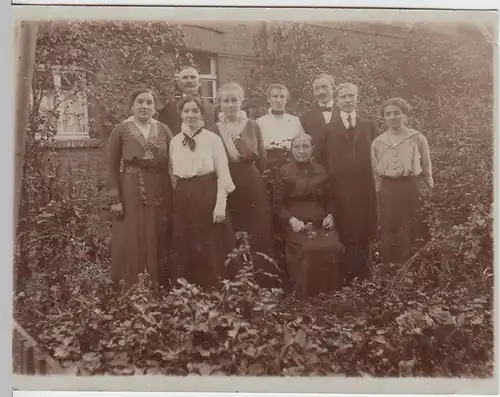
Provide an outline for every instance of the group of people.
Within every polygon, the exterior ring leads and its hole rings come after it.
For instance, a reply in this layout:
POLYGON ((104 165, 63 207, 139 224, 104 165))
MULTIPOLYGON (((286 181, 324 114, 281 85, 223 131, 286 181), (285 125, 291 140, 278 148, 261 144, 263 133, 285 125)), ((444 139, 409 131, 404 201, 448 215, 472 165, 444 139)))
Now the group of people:
MULTIPOLYGON (((219 88, 216 99, 220 114, 211 103, 204 103, 199 94, 200 79, 196 68, 186 67, 181 70, 177 82, 183 97, 171 101, 153 118, 160 104, 153 89, 138 89, 130 94, 132 116, 116 126, 109 137, 108 180, 111 211, 114 215, 111 244, 111 274, 113 280, 132 285, 145 270, 153 282, 169 286, 181 277, 206 288, 217 286, 220 280, 234 275, 226 262, 227 255, 237 246, 235 231, 243 231, 249 234, 252 251, 262 253, 254 263, 260 275, 274 270, 264 258, 278 258, 276 239, 283 243, 286 269, 298 297, 306 297, 338 287, 351 278, 368 278, 372 261, 371 245, 379 237, 384 265, 400 264, 409 259, 418 231, 418 207, 421 183, 432 189, 433 182, 428 143, 424 135, 405 125, 410 106, 401 98, 390 98, 381 105, 381 114, 388 128, 380 135, 374 122, 357 114, 358 87, 350 83, 335 84, 333 76, 324 73, 312 77, 312 89, 317 102, 300 118, 285 112, 290 93, 284 84, 271 84, 267 90, 268 114, 252 121, 242 109, 244 89, 236 83, 228 83, 219 88), (263 177, 269 153, 276 150, 291 152, 291 160, 275 172, 270 194, 263 177)), ((260 276, 258 283, 267 287, 276 287, 276 277, 260 276)))

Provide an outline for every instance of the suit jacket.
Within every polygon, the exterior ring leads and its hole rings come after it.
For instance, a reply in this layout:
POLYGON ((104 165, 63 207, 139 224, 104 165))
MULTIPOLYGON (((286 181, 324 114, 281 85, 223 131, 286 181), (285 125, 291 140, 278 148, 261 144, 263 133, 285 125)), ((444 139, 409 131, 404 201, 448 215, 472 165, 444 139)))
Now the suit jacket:
POLYGON ((332 198, 337 204, 337 225, 341 239, 345 243, 368 243, 376 237, 378 226, 377 218, 378 218, 375 188, 370 154, 372 141, 378 136, 378 131, 373 121, 357 115, 355 127, 350 131, 345 127, 340 116, 340 111, 336 111, 332 116, 331 121, 320 130, 315 139, 315 157, 319 163, 325 167, 331 179, 332 191, 332 198))
MULTIPOLYGON (((180 112, 178 108, 178 104, 181 99, 174 99, 166 104, 164 108, 160 112, 158 118, 159 121, 167 125, 170 129, 173 135, 177 135, 180 131, 182 122, 180 112)), ((217 120, 215 107, 209 103, 204 103, 205 114, 204 119, 206 128, 212 126, 217 120)))
MULTIPOLYGON (((313 137, 313 140, 315 140, 316 136, 320 130, 322 130, 326 124, 324 117, 318 103, 316 103, 312 108, 305 113, 300 117, 300 121, 305 132, 309 135, 313 137)), ((332 111, 335 112, 335 110, 332 111)), ((333 114, 332 117, 333 120, 333 114)))

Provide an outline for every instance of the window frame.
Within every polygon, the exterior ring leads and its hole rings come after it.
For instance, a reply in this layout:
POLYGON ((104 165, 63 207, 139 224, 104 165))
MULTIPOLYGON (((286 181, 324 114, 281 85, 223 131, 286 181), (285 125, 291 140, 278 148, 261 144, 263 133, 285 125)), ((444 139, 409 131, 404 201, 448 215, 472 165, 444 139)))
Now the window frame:
MULTIPOLYGON (((81 104, 83 110, 82 119, 83 130, 75 132, 67 132, 64 127, 64 120, 62 116, 57 119, 57 132, 53 139, 60 140, 82 140, 90 138, 89 109, 87 90, 86 89, 74 91, 62 90, 62 80, 65 71, 70 70, 70 68, 63 66, 57 65, 51 67, 50 70, 53 76, 53 82, 54 90, 47 90, 44 96, 49 95, 53 95, 53 101, 58 100, 59 102, 58 106, 63 106, 64 101, 68 99, 69 96, 80 96, 81 104)), ((71 73, 81 74, 83 78, 86 78, 86 72, 80 68, 71 68, 71 73)), ((36 66, 36 71, 48 71, 48 68, 42 64, 36 66)), ((33 90, 30 90, 30 107, 33 103, 33 90)), ((37 133, 35 136, 36 139, 40 139, 41 135, 37 133)), ((63 109, 60 113, 64 113, 63 109)), ((51 105, 54 106, 55 102, 51 105)))
MULTIPOLYGON (((197 51, 189 51, 189 50, 185 52, 188 53, 193 54, 194 57, 199 56, 206 56, 210 63, 210 73, 199 73, 200 81, 200 90, 202 82, 208 82, 212 88, 213 96, 209 97, 202 96, 202 99, 206 101, 211 101, 212 104, 215 104, 216 96, 218 81, 218 69, 217 54, 207 52, 197 51)), ((180 90, 176 87, 176 93, 175 97, 180 99, 181 95, 180 90)), ((175 75, 176 81, 179 77, 179 71, 175 75)))

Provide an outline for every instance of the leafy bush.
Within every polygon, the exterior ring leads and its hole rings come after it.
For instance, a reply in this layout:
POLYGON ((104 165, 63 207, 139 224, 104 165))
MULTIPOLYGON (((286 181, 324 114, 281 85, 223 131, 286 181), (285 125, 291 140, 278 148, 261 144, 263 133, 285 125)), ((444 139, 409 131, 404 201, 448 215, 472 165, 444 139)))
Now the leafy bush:
POLYGON ((234 281, 225 281, 220 289, 205 292, 181 279, 180 287, 167 292, 150 289, 147 275, 142 276, 136 285, 125 291, 107 282, 106 275, 93 264, 73 269, 73 277, 66 277, 66 285, 56 280, 51 286, 39 283, 31 293, 21 293, 16 297, 19 316, 48 352, 70 370, 82 375, 101 374, 130 375, 134 374, 205 375, 324 375, 343 374, 357 376, 491 376, 493 355, 492 296, 486 292, 471 292, 464 284, 453 289, 432 289, 427 285, 409 286, 395 292, 389 291, 381 278, 302 302, 296 301, 279 290, 261 289, 253 280, 253 268, 245 266, 234 281))

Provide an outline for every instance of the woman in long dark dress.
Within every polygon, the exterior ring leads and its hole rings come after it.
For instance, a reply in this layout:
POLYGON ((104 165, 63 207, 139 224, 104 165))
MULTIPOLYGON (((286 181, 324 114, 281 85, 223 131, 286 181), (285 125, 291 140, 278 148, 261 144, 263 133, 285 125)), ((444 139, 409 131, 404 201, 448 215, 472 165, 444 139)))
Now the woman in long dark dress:
POLYGON ((182 120, 181 132, 172 139, 170 147, 171 173, 174 187, 173 202, 173 230, 172 253, 170 259, 173 283, 180 277, 206 288, 218 286, 220 279, 226 277, 224 263, 227 254, 235 247, 234 235, 226 211, 227 195, 235 189, 229 170, 227 158, 222 141, 215 133, 204 128, 203 114, 204 108, 200 98, 188 95, 178 102, 182 120))
POLYGON ((312 137, 302 132, 292 140, 292 150, 293 160, 281 168, 273 192, 274 208, 283 225, 287 264, 294 288, 299 298, 304 298, 339 287, 341 283, 341 276, 339 272, 339 265, 343 248, 334 224, 335 204, 332 200, 329 190, 328 176, 326 170, 320 165, 311 161, 313 150, 312 137))
POLYGON ((378 194, 381 238, 381 255, 385 265, 398 264, 404 264, 411 256, 411 252, 420 234, 419 206, 421 185, 425 184, 429 189, 434 186, 429 148, 427 140, 423 134, 405 125, 410 107, 406 101, 400 98, 392 98, 385 101, 381 108, 381 114, 387 124, 388 130, 373 140, 371 151, 372 165, 374 172, 376 190, 378 194))
POLYGON ((152 118, 156 110, 157 98, 151 89, 137 89, 130 94, 132 116, 115 127, 110 135, 108 143, 108 187, 110 199, 110 209, 114 217, 112 224, 111 255, 111 278, 116 282, 123 280, 126 286, 131 286, 136 282, 139 274, 146 270, 154 284, 160 280, 160 267, 165 256, 165 243, 169 218, 169 207, 171 195, 171 188, 168 182, 168 147, 172 136, 168 127, 152 118))
MULTIPOLYGON (((217 99, 222 112, 217 123, 211 128, 222 138, 228 157, 231 176, 237 189, 228 196, 228 209, 234 229, 238 231, 244 231, 249 234, 252 251, 259 252, 274 257, 274 250, 270 202, 262 176, 266 163, 266 155, 261 132, 259 126, 256 121, 248 119, 245 113, 241 111, 241 104, 244 98, 242 87, 235 83, 228 83, 219 89, 217 99)), ((258 269, 265 272, 276 273, 274 267, 259 256, 254 256, 255 264, 258 269)), ((266 287, 276 287, 280 284, 275 278, 264 276, 260 273, 256 278, 259 284, 266 287)))

